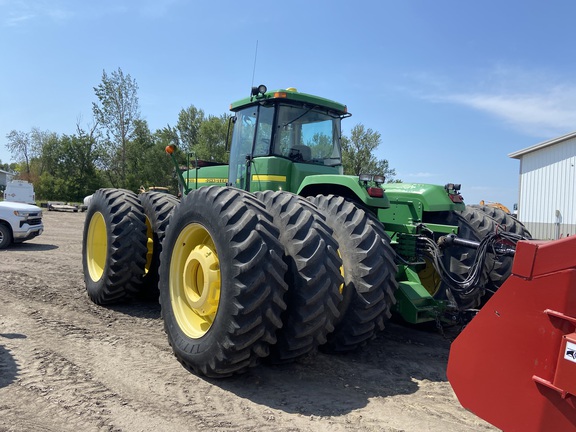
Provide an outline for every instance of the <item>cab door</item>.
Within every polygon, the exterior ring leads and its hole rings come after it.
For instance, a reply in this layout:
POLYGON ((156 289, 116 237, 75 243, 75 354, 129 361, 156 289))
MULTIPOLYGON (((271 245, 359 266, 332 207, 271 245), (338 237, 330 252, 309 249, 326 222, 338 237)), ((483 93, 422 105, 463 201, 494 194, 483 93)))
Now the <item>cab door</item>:
POLYGON ((270 153, 270 147, 272 130, 272 126, 274 115, 274 106, 270 106, 254 105, 237 112, 234 126, 229 163, 229 185, 237 187, 246 190, 250 190, 250 183, 251 167, 253 158, 259 156, 268 156, 270 153))

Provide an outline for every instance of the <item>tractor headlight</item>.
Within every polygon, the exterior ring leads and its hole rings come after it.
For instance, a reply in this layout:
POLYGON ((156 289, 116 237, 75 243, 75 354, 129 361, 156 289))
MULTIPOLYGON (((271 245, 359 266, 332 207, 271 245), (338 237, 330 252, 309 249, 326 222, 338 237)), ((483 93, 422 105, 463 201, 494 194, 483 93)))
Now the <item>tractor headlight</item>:
POLYGON ((260 85, 257 87, 252 87, 251 95, 253 96, 264 95, 267 91, 267 87, 264 85, 260 85))
POLYGON ((385 181, 385 176, 383 175, 374 175, 373 177, 373 181, 378 185, 380 185, 384 183, 385 181))
POLYGON ((360 174, 359 176, 359 180, 363 182, 367 182, 372 181, 373 177, 371 174, 360 174))
POLYGON ((460 184, 449 183, 445 185, 445 190, 449 192, 452 191, 456 192, 460 190, 461 188, 461 184, 460 184))

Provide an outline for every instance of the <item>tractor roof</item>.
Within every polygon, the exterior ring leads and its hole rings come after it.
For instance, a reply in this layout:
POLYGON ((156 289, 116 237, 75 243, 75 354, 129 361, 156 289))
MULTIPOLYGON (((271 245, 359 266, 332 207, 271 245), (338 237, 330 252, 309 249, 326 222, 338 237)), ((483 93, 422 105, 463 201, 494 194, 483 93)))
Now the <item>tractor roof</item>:
POLYGON ((309 104, 327 108, 339 115, 349 115, 346 106, 337 102, 324 98, 309 94, 299 92, 294 88, 288 88, 286 89, 282 89, 267 91, 263 93, 231 103, 230 110, 235 112, 247 106, 256 104, 265 101, 283 100, 289 102, 296 102, 309 104))

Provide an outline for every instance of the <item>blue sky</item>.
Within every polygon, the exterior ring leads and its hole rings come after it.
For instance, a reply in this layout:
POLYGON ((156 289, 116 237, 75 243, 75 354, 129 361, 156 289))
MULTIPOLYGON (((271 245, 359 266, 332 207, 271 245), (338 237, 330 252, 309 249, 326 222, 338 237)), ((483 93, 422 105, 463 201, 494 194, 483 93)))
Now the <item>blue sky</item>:
POLYGON ((215 116, 227 112, 230 102, 248 95, 252 80, 256 42, 258 47, 254 84, 266 84, 269 89, 291 87, 346 103, 353 116, 343 122, 345 134, 358 122, 381 133, 382 143, 376 156, 388 159, 402 181, 443 184, 450 182, 462 183, 462 194, 469 204, 484 199, 511 205, 517 201, 519 162, 506 154, 576 130, 576 62, 573 25, 576 3, 570 0, 548 1, 444 1, 440 0, 356 1, 186 1, 182 0, 98 1, 0 0, 0 161, 12 160, 4 145, 10 130, 28 131, 33 127, 63 134, 74 133, 77 121, 85 127, 91 123, 94 88, 100 83, 103 69, 110 73, 119 67, 138 82, 141 114, 153 131, 168 124, 175 125, 180 109, 193 105, 215 116))

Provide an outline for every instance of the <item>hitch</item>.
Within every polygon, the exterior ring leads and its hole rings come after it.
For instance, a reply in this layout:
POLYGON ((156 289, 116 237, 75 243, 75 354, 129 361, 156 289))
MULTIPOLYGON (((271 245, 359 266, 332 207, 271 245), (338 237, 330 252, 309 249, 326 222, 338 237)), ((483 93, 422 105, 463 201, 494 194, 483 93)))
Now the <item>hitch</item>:
MULTIPOLYGON (((479 249, 482 242, 461 238, 453 234, 449 234, 438 239, 438 246, 442 249, 453 246, 460 246, 469 248, 474 249, 479 249)), ((513 257, 515 254, 515 248, 508 247, 504 245, 495 242, 491 245, 493 251, 498 255, 509 256, 513 257)))

